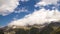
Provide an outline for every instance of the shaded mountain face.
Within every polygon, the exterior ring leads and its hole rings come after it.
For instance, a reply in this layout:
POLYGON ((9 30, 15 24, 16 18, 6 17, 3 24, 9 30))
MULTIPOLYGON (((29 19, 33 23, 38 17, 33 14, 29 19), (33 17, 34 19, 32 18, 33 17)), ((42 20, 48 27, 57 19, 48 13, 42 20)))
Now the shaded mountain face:
POLYGON ((3 29, 0 28, 0 34, 4 34, 3 29))
POLYGON ((10 27, 6 26, 7 27, 0 28, 0 34, 60 34, 60 22, 51 22, 50 24, 43 27, 43 25, 35 25, 29 26, 29 25, 25 27, 23 26, 14 26, 10 27))
POLYGON ((40 32, 40 34, 60 34, 60 29, 59 31, 60 27, 60 22, 51 22, 49 25, 44 27, 40 32))

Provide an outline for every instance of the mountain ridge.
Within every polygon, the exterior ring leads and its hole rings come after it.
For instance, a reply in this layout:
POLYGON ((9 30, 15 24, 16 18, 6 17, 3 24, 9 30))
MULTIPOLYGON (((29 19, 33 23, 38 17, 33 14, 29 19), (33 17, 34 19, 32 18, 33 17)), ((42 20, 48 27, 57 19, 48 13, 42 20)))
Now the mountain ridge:
MULTIPOLYGON (((2 28, 0 28, 0 34, 2 33, 3 34, 3 33, 6 34, 25 34, 23 33, 30 34, 53 34, 51 33, 56 34, 57 31, 60 31, 59 28, 60 30, 60 22, 51 22, 51 23, 45 26, 41 25, 35 25, 37 24, 30 26, 32 25, 24 26, 11 26, 13 27, 6 26, 2 28)), ((59 32, 59 34, 60 34, 60 33, 59 32)))

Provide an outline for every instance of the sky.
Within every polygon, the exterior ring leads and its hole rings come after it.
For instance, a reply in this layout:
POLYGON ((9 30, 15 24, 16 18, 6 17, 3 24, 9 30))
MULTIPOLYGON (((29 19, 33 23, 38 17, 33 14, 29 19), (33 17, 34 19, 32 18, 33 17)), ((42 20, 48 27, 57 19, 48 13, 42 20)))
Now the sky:
POLYGON ((7 1, 3 0, 0 0, 0 26, 14 25, 17 25, 24 26, 28 24, 32 25, 35 24, 44 24, 45 22, 56 21, 60 20, 60 0, 5 0, 7 1), (46 20, 49 19, 49 21, 46 20), (55 15, 54 13, 55 11, 55 15), (46 17, 47 15, 47 19, 46 17))

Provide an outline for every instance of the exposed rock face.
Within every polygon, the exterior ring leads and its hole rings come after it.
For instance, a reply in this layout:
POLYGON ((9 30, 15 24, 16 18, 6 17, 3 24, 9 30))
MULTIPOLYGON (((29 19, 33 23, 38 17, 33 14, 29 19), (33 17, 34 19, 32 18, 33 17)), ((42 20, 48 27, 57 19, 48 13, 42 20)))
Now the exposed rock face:
POLYGON ((60 22, 54 22, 50 23, 50 24, 46 26, 40 25, 36 25, 36 24, 31 26, 29 25, 25 27, 23 26, 14 26, 10 27, 6 26, 7 27, 0 28, 0 34, 60 34, 60 22))

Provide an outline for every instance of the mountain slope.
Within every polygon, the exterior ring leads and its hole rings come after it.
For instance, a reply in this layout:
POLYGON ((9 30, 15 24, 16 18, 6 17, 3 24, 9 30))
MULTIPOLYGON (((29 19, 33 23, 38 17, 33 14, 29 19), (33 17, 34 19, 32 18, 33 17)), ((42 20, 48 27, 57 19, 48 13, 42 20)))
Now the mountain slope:
POLYGON ((6 26, 7 27, 0 28, 0 34, 60 34, 60 22, 51 22, 50 24, 45 26, 41 25, 35 25, 37 24, 30 26, 30 25, 23 27, 25 26, 14 26, 10 27, 6 26))

